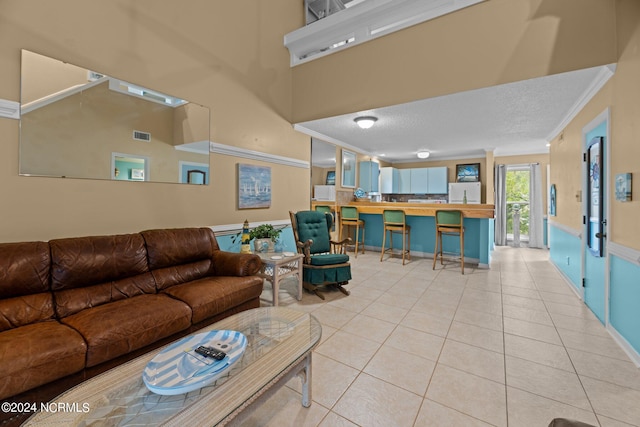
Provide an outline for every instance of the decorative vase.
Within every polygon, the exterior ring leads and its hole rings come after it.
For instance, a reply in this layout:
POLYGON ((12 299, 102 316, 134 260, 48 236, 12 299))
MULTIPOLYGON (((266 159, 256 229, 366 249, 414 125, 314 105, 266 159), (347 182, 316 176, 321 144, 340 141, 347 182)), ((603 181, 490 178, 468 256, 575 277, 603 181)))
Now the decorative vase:
POLYGON ((254 240, 254 244, 255 252, 257 253, 268 252, 272 252, 273 250, 273 243, 271 239, 269 238, 257 238, 255 239, 254 240))

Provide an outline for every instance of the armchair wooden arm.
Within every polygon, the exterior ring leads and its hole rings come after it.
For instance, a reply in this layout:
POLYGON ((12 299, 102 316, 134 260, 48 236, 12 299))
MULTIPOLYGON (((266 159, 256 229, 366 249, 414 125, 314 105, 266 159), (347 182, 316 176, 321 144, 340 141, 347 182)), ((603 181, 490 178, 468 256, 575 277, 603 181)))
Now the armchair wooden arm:
POLYGON ((331 240, 330 242, 331 248, 331 253, 338 254, 346 254, 346 246, 352 244, 352 239, 348 237, 340 241, 335 241, 331 240))
POLYGON ((313 243, 313 240, 309 239, 305 242, 303 242, 297 241, 296 243, 297 247, 302 250, 302 254, 304 255, 304 263, 308 265, 311 261, 311 257, 310 248, 313 243))

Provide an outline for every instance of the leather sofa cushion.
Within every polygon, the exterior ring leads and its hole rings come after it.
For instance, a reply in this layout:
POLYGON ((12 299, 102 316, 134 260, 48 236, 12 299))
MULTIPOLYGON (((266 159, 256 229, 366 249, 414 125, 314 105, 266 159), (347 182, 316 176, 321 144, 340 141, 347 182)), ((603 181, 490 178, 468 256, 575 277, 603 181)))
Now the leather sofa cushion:
POLYGON ((42 321, 54 319, 53 301, 51 293, 40 293, 38 294, 28 295, 5 299, 0 300, 0 332, 42 321))
POLYGON ((263 279, 256 276, 241 277, 215 276, 201 279, 182 285, 176 285, 163 292, 179 300, 183 301, 191 307, 193 313, 192 320, 194 324, 217 315, 243 303, 250 300, 259 298, 263 288, 263 279))
POLYGON ((45 292, 49 290, 49 267, 50 263, 49 246, 46 242, 26 242, 24 243, 6 243, 0 244, 0 298, 7 298, 45 292))
MULTIPOLYGON (((163 229, 142 231, 141 233, 146 243, 147 248, 149 269, 154 270, 181 265, 193 263, 204 260, 211 260, 214 252, 219 250, 216 238, 212 230, 206 227, 201 228, 163 229)), ((212 273, 211 271, 206 272, 202 271, 203 274, 212 273)))
POLYGON ((164 290, 173 286, 193 281, 209 276, 212 269, 212 262, 211 259, 194 262, 189 264, 172 266, 151 271, 156 283, 157 289, 160 291, 164 290))
POLYGON ((54 318, 52 295, 49 292, 49 270, 50 258, 49 245, 44 242, 26 242, 22 243, 6 243, 0 244, 0 331, 6 330, 54 318))
POLYGON ((147 293, 155 293, 155 285, 153 277, 151 273, 147 273, 131 277, 98 285, 59 291, 55 293, 55 306, 58 317, 63 318, 75 314, 85 309, 147 293))
POLYGON ((148 269, 144 239, 138 234, 98 236, 51 240, 51 269, 52 289, 55 293, 56 313, 62 318, 78 313, 82 310, 140 295, 156 293, 155 281, 148 269))
POLYGON ((77 330, 85 339, 88 345, 86 362, 86 366, 90 367, 148 345, 190 327, 192 314, 190 308, 185 303, 161 294, 141 295, 92 308, 88 308, 76 314, 63 318, 62 322, 77 330))
POLYGON ((0 384, 0 400, 68 375, 81 371, 85 367, 86 345, 82 337, 74 330, 55 321, 47 321, 24 326, 0 333, 0 384))
MULTIPOLYGON (((50 240, 52 266, 51 270, 53 291, 83 287, 115 281, 149 272, 144 241, 139 234, 130 234, 126 235, 97 236, 50 240)), ((145 288, 140 291, 146 293, 152 293, 156 290, 145 288)))

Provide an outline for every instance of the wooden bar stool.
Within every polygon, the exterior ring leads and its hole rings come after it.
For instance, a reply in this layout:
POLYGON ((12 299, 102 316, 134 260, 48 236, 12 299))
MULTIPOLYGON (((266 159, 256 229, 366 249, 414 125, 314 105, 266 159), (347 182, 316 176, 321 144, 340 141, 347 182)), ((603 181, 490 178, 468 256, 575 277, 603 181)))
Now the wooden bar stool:
POLYGON ((443 260, 443 252, 442 235, 459 235, 460 241, 461 266, 462 274, 464 274, 464 237, 463 214, 462 210, 437 210, 435 214, 436 230, 436 238, 433 263, 433 269, 435 269, 435 265, 438 257, 438 252, 439 252, 441 264, 444 265, 443 260))
POLYGON ((402 251, 401 253, 403 266, 405 263, 405 255, 410 261, 410 235, 411 227, 407 225, 404 211, 400 210, 383 210, 383 218, 384 226, 381 257, 380 260, 382 262, 385 252, 389 252, 392 257, 394 255, 393 248, 393 233, 399 233, 402 235, 402 251), (390 247, 385 249, 385 246, 387 231, 390 231, 390 247))
POLYGON ((340 235, 338 240, 342 240, 342 233, 343 227, 347 227, 347 236, 350 236, 352 228, 355 227, 354 245, 355 256, 357 259, 359 245, 361 245, 363 255, 365 252, 364 242, 365 232, 365 221, 359 218, 359 213, 356 207, 350 206, 342 206, 340 212, 340 235), (360 234, 360 229, 363 232, 360 234))

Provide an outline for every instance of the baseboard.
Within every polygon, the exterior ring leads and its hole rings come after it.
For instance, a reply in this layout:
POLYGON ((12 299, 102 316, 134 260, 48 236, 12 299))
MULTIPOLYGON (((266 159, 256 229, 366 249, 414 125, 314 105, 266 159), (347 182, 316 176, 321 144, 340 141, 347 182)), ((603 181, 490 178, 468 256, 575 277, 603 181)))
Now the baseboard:
POLYGON ((626 339, 610 324, 605 328, 616 342, 629 357, 636 366, 636 367, 640 368, 640 355, 626 339))

